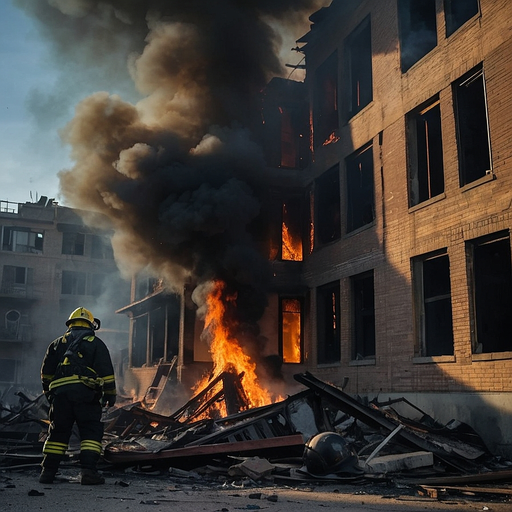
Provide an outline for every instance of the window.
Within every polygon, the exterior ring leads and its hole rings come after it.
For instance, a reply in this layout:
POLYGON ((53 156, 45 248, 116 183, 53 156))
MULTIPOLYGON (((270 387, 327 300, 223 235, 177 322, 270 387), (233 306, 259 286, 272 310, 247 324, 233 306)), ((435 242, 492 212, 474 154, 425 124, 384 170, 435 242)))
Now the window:
POLYGON ((133 319, 132 351, 130 364, 134 367, 142 367, 147 361, 148 330, 148 314, 143 315, 133 319))
POLYGON ((435 0, 398 0, 398 10, 400 41, 401 67, 403 73, 405 72, 434 48, 437 44, 436 11, 436 4, 435 0))
POLYGON ((406 118, 407 126, 408 148, 409 196, 410 206, 414 206, 444 192, 444 175, 442 145, 441 120, 439 100, 437 98, 432 101, 408 114, 406 118))
POLYGON ((8 227, 4 227, 2 234, 2 250, 7 251, 29 253, 42 253, 43 247, 43 231, 33 231, 29 228, 8 227))
POLYGON ((317 288, 317 358, 318 364, 326 364, 339 362, 341 358, 340 335, 340 285, 338 281, 317 288))
POLYGON ((0 359, 0 382, 14 383, 16 381, 17 367, 17 361, 13 359, 0 359))
POLYGON ((374 297, 374 282, 373 271, 351 277, 353 313, 353 344, 352 359, 358 360, 375 357, 375 320, 374 297))
POLYGON ((413 272, 415 303, 415 314, 418 344, 417 352, 422 356, 430 356, 453 355, 454 351, 453 344, 453 333, 451 293, 449 258, 445 251, 420 257, 413 259, 413 272))
POLYGON ((85 236, 83 233, 69 232, 63 232, 62 247, 62 254, 71 255, 84 255, 85 236))
POLYGON ((340 238, 341 234, 340 201, 339 168, 337 164, 317 179, 315 183, 315 197, 314 202, 316 209, 315 231, 317 239, 320 244, 326 244, 340 238))
POLYGON ((338 127, 338 81, 337 77, 338 69, 338 56, 336 51, 316 70, 313 108, 314 118, 314 143, 315 147, 324 143, 338 127))
POLYGON ((104 274, 98 274, 94 273, 90 275, 90 295, 96 297, 100 297, 104 290, 104 286, 106 275, 104 274))
POLYGON ((508 232, 502 232, 493 236, 468 242, 467 246, 470 286, 472 290, 472 332, 474 333, 473 348, 473 353, 485 353, 507 351, 512 351, 512 318, 510 314, 512 306, 512 279, 510 237, 508 232))
POLYGON ((374 183, 373 174, 374 170, 373 165, 373 145, 367 145, 367 146, 346 159, 347 186, 347 233, 373 222, 374 218, 374 183))
POLYGON ((300 298, 280 298, 280 304, 281 322, 280 351, 284 363, 302 363, 302 302, 300 298))
POLYGON ((302 232, 301 203, 299 199, 293 198, 288 198, 282 205, 281 247, 282 261, 302 261, 303 257, 302 238, 302 232))
POLYGON ((349 76, 349 90, 350 94, 349 103, 349 110, 351 115, 354 115, 371 102, 373 97, 372 84, 372 63, 371 32, 370 17, 367 17, 348 38, 346 43, 348 60, 349 76))
POLYGON ((113 259, 113 250, 109 238, 104 236, 95 235, 91 235, 91 247, 92 245, 91 253, 91 257, 95 259, 113 259))
POLYGON ((459 175, 461 187, 485 176, 491 169, 491 150, 488 123, 484 76, 482 67, 478 66, 468 73, 455 83, 453 87, 459 158, 459 175))
POLYGON ((478 0, 444 0, 444 5, 446 24, 446 36, 448 37, 453 33, 471 18, 479 12, 478 0))
POLYGON ((62 279, 61 292, 62 294, 79 295, 86 295, 86 275, 84 272, 66 271, 62 271, 62 279))

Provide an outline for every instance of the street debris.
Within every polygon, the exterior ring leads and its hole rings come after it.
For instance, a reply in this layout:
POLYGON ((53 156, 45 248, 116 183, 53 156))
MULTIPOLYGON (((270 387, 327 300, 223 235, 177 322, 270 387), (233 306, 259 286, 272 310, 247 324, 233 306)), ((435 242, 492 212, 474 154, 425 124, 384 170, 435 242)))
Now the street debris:
MULTIPOLYGON (((102 464, 103 470, 116 469, 135 474, 166 474, 175 481, 210 479, 221 481, 226 485, 307 485, 338 484, 408 488, 417 495, 435 499, 444 499, 448 495, 493 497, 498 500, 512 500, 512 463, 490 453, 482 440, 470 426, 455 420, 443 425, 405 399, 365 403, 307 372, 293 376, 305 389, 278 402, 261 407, 247 408, 241 377, 226 371, 171 415, 161 415, 152 411, 160 393, 150 393, 153 399, 137 402, 120 400, 104 414, 105 431, 102 464)), ((46 434, 48 408, 43 395, 32 398, 20 391, 10 395, 19 399, 17 404, 2 402, 0 412, 0 468, 22 470, 40 464, 42 444, 46 434)), ((68 453, 68 467, 77 462, 80 441, 72 438, 68 453)), ((117 485, 129 485, 118 480, 117 485)))

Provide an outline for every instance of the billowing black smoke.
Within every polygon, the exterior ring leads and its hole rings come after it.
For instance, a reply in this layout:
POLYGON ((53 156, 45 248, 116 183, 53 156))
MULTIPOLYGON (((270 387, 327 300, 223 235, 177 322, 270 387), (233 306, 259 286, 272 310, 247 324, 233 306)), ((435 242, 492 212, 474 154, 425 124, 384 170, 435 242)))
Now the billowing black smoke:
POLYGON ((224 279, 230 292, 238 293, 238 312, 241 321, 255 321, 263 311, 268 269, 265 259, 256 249, 249 227, 260 215, 261 195, 266 189, 260 172, 264 165, 262 154, 252 135, 251 124, 258 110, 259 93, 271 77, 286 74, 278 54, 282 42, 280 34, 298 27, 297 38, 307 30, 308 16, 322 3, 317 0, 16 0, 17 4, 37 19, 63 61, 77 63, 85 69, 115 70, 122 77, 119 62, 123 63, 142 98, 135 103, 124 101, 117 95, 101 92, 90 95, 77 104, 75 116, 62 131, 62 137, 71 147, 74 167, 60 173, 62 195, 68 204, 79 209, 97 211, 109 217, 115 227, 114 248, 118 263, 128 274, 146 267, 165 279, 167 284, 178 289, 189 280, 198 284, 215 279, 224 279))

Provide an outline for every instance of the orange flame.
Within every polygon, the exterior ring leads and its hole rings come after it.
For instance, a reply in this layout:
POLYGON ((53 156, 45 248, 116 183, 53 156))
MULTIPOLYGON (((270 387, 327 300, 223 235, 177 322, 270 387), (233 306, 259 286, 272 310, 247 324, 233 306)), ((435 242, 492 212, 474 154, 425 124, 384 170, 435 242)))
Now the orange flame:
POLYGON ((334 134, 336 133, 334 132, 329 135, 329 136, 323 143, 322 145, 325 146, 334 143, 338 142, 340 139, 340 137, 334 134))
MULTIPOLYGON (((225 321, 226 304, 230 302, 236 302, 236 296, 223 297, 226 285, 221 281, 215 281, 213 290, 208 295, 206 300, 207 310, 203 335, 208 335, 210 342, 210 351, 213 362, 212 376, 216 376, 228 368, 233 368, 238 375, 243 374, 242 379, 243 388, 250 407, 258 407, 272 403, 272 398, 270 393, 259 384, 256 372, 256 363, 246 354, 236 338, 232 335, 225 321)), ((199 390, 207 385, 210 380, 210 376, 205 376, 193 389, 199 390)), ((224 404, 220 405, 222 414, 226 414, 224 404)))
POLYGON ((303 257, 302 244, 302 240, 300 236, 294 236, 290 231, 286 222, 288 215, 286 204, 283 204, 283 216, 281 233, 282 243, 282 260, 287 261, 302 261, 303 257))

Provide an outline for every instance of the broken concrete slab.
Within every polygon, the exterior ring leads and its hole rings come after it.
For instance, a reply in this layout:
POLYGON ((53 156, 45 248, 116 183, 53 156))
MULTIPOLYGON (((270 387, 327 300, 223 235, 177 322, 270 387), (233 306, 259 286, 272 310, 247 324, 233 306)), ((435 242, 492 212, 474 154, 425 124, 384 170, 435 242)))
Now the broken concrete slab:
POLYGON ((389 473, 396 472, 423 467, 433 466, 434 462, 434 458, 432 452, 420 451, 415 452, 380 456, 377 456, 367 463, 360 461, 363 465, 365 471, 372 473, 389 473))

